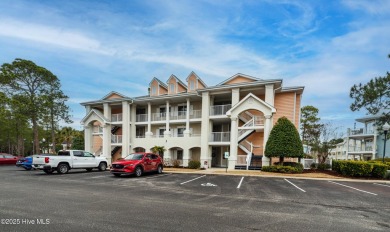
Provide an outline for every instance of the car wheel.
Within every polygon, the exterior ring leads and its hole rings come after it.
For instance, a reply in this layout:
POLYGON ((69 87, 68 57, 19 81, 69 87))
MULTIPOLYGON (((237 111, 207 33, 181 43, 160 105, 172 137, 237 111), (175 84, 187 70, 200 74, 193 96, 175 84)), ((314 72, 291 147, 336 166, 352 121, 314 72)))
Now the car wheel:
POLYGON ((107 167, 106 163, 102 162, 101 162, 98 167, 99 170, 101 171, 105 171, 107 167))
POLYGON ((142 175, 142 171, 143 172, 141 167, 137 167, 135 171, 135 173, 136 177, 140 177, 142 175))
POLYGON ((163 168, 162 165, 159 165, 157 169, 157 173, 160 174, 163 172, 163 168))
POLYGON ((122 175, 118 173, 114 173, 112 174, 116 177, 120 177, 122 175))
POLYGON ((59 164, 57 168, 57 172, 60 174, 66 174, 69 170, 69 168, 67 164, 59 164))
POLYGON ((88 168, 86 169, 88 173, 89 172, 90 172, 94 169, 92 168, 88 168))
POLYGON ((47 170, 45 170, 43 171, 47 174, 52 174, 53 172, 53 170, 51 169, 47 170))

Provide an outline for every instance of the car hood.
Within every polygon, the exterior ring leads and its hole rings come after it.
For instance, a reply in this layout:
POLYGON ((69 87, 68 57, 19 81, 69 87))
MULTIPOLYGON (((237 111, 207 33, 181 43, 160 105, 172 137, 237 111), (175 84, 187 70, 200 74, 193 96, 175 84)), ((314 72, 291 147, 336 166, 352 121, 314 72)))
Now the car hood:
POLYGON ((122 160, 114 162, 111 164, 129 165, 130 164, 137 164, 141 162, 141 160, 122 160))

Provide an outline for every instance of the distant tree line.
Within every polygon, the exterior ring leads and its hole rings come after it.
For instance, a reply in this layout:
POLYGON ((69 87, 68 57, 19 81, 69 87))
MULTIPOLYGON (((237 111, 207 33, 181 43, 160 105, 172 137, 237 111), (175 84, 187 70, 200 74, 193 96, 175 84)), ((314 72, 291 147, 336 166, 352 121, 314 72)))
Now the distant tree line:
POLYGON ((81 132, 81 136, 72 128, 59 128, 61 122, 68 123, 72 123, 69 112, 69 107, 65 104, 69 97, 62 92, 60 81, 55 75, 45 68, 37 65, 32 61, 20 59, 16 59, 11 63, 5 63, 1 65, 0 72, 0 151, 18 155, 35 154, 44 151, 43 147, 48 150, 56 151, 59 145, 64 141, 69 141, 69 138, 83 137, 81 132))

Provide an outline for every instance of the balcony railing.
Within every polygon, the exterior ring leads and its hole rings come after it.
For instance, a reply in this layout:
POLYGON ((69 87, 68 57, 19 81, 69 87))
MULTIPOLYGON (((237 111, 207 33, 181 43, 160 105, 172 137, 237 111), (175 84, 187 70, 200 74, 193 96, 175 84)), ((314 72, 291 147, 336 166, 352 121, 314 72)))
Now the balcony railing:
POLYGON ((350 152, 373 152, 373 147, 371 146, 360 147, 356 147, 350 146, 349 149, 350 152))
POLYGON ((185 111, 172 111, 174 112, 170 112, 170 120, 177 120, 186 119, 187 112, 185 111))
POLYGON ((370 134, 374 134, 374 130, 372 129, 367 130, 363 128, 359 128, 361 129, 352 129, 349 131, 349 135, 361 135, 370 134))
POLYGON ((210 142, 230 142, 230 132, 212 132, 210 138, 210 142))
POLYGON ((260 126, 264 125, 264 116, 255 116, 253 117, 254 121, 254 126, 260 126))
POLYGON ((148 117, 147 114, 137 114, 136 117, 136 122, 147 122, 148 121, 148 117))
POLYGON ((111 143, 122 143, 122 135, 111 135, 111 143))
POLYGON ((152 121, 162 121, 166 120, 166 113, 153 113, 152 116, 152 121))
POLYGON ((112 114, 111 118, 111 122, 121 122, 122 120, 122 118, 123 114, 121 113, 119 114, 112 114))
POLYGON ((191 111, 190 112, 190 119, 201 118, 202 116, 202 111, 200 110, 193 110, 191 111))
POLYGON ((218 105, 210 106, 210 116, 219 115, 225 115, 228 110, 231 109, 232 105, 230 104, 226 104, 228 105, 218 105))

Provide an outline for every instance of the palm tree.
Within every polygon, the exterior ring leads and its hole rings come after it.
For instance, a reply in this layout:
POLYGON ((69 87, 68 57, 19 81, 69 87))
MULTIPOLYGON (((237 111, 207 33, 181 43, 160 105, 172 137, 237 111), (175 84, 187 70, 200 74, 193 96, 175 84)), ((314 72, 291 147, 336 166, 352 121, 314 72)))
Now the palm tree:
POLYGON ((61 143, 64 142, 66 142, 66 149, 70 149, 71 144, 73 139, 76 135, 76 131, 73 128, 69 127, 63 127, 59 132, 59 137, 61 141, 61 143))
POLYGON ((167 150, 163 147, 165 146, 154 146, 151 150, 153 151, 151 152, 158 153, 163 159, 164 152, 167 150))

